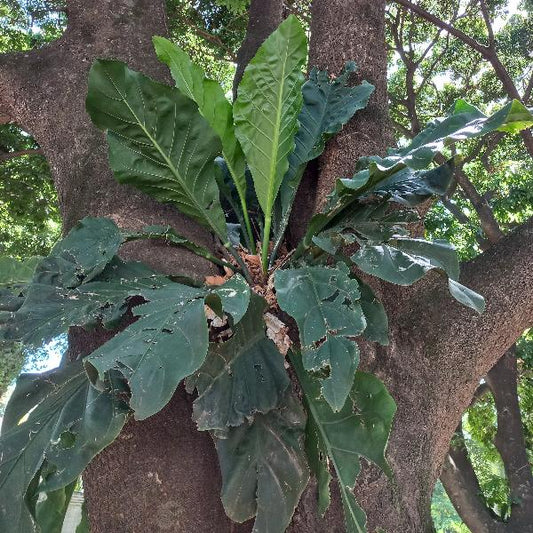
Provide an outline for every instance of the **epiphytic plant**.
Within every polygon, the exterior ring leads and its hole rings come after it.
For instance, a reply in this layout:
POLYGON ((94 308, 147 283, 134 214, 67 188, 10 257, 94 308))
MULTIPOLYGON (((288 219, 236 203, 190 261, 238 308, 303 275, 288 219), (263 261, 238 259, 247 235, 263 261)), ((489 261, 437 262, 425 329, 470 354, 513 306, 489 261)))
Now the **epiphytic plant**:
POLYGON ((136 233, 121 231, 111 219, 85 218, 22 280, 10 268, 1 297, 2 339, 37 346, 74 326, 116 328, 130 311, 136 319, 91 354, 43 374, 22 374, 6 410, 0 440, 0 526, 3 531, 51 531, 50 508, 61 518, 77 478, 92 458, 115 439, 129 416, 142 420, 162 410, 184 379, 189 392, 196 392, 193 415, 199 431, 209 431, 215 441, 223 478, 222 500, 228 516, 239 523, 255 516, 254 532, 275 533, 286 530, 311 472, 318 480, 319 512, 327 511, 333 470, 337 478, 349 533, 365 531, 365 517, 352 492, 360 467, 358 457, 366 457, 391 474, 384 455, 395 408, 394 400, 375 376, 359 371, 359 339, 388 344, 387 314, 367 281, 372 277, 402 285, 411 285, 432 269, 447 276, 451 296, 478 312, 483 312, 484 298, 459 283, 459 264, 451 245, 410 236, 418 204, 446 192, 453 174, 454 160, 434 165, 435 156, 455 142, 497 130, 515 132, 533 123, 531 114, 518 101, 511 102, 489 117, 464 101, 458 101, 448 117, 434 121, 407 146, 391 150, 388 156, 360 158, 353 177, 340 177, 324 208, 310 220, 304 239, 291 251, 284 239, 295 197, 307 163, 322 154, 326 141, 366 105, 374 88, 366 82, 350 87, 349 76, 356 66, 349 62, 338 78, 313 68, 306 81, 302 70, 307 58, 306 36, 296 17, 290 16, 263 44, 246 69, 233 106, 215 81, 209 80, 181 49, 162 37, 154 38, 157 55, 169 66, 177 88, 162 85, 116 61, 98 60, 90 71, 87 109, 95 125, 107 132, 110 165, 118 182, 131 184, 160 201, 168 203, 212 232, 221 254, 189 241, 170 227, 153 226, 136 233), (161 275, 140 263, 122 261, 117 255, 123 242, 144 238, 160 239, 187 249, 214 263, 222 271, 204 282, 161 275), (303 405, 290 386, 288 367, 292 368, 302 390, 303 405), (293 319, 300 341, 294 344, 288 334, 287 315, 293 319))

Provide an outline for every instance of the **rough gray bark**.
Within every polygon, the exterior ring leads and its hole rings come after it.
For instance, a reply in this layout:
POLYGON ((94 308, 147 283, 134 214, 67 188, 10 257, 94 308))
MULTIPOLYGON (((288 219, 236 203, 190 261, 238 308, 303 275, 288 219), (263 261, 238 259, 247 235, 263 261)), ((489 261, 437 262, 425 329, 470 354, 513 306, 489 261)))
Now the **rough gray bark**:
POLYGON ((248 63, 254 56, 258 48, 269 35, 276 29, 283 19, 283 0, 251 0, 248 12, 248 22, 246 36, 237 54, 237 67, 233 84, 233 95, 235 99, 237 95, 237 89, 245 69, 248 63))

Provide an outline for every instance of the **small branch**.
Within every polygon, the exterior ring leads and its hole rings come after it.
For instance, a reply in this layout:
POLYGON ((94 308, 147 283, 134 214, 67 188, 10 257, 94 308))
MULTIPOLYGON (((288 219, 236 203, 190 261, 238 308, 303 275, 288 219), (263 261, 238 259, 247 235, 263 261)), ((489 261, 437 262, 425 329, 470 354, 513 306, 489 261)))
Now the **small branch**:
POLYGON ((489 11, 487 6, 485 0, 479 0, 480 7, 485 24, 487 28, 488 35, 489 47, 494 48, 495 46, 495 40, 494 33, 492 25, 492 20, 491 22, 489 11))
POLYGON ((414 4, 408 0, 393 0, 397 3, 410 10, 443 30, 444 30, 461 40, 480 53, 485 57, 489 49, 489 48, 483 45, 460 30, 440 19, 417 5, 414 4))
POLYGON ((43 155, 43 151, 40 149, 26 149, 28 150, 23 150, 12 152, 0 153, 0 162, 5 161, 26 155, 43 155))
POLYGON ((473 533, 505 533, 505 525, 497 520, 492 515, 480 497, 482 493, 477 477, 470 461, 464 440, 461 425, 459 425, 454 438, 455 442, 450 448, 449 453, 445 460, 440 479, 453 505, 462 519, 473 533))
POLYGON ((527 454, 522 425, 521 413, 518 401, 517 380, 517 364, 515 354, 515 345, 505 353, 505 354, 489 372, 487 376, 487 382, 491 388, 494 398, 497 411, 497 431, 494 443, 502 458, 511 494, 512 509, 509 524, 513 531, 526 531, 533 523, 533 476, 527 454))

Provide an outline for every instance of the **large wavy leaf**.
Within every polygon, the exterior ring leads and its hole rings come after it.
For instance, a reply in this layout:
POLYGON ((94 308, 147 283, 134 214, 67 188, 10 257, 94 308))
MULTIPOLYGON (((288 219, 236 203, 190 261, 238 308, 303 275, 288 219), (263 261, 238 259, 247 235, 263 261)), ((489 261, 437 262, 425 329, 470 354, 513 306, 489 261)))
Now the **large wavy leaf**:
POLYGON ((348 400, 340 412, 333 412, 329 406, 320 396, 320 385, 304 369, 299 354, 291 353, 290 357, 303 390, 308 414, 306 448, 310 464, 319 481, 319 505, 322 513, 329 507, 329 484, 331 477, 328 471, 328 457, 335 470, 344 508, 346 528, 348 533, 364 533, 366 518, 364 513, 358 505, 352 492, 360 469, 360 455, 371 460, 390 475, 390 469, 385 458, 385 451, 396 407, 394 401, 378 378, 370 374, 357 372, 348 400))
POLYGON ((125 422, 128 410, 126 405, 106 391, 98 391, 91 386, 80 361, 42 374, 23 374, 19 379, 13 396, 8 405, 0 439, 0 529, 8 533, 22 533, 33 531, 31 515, 23 500, 31 482, 37 483, 36 492, 51 492, 67 486, 73 482, 94 456, 115 439, 125 422), (40 470, 45 460, 48 466, 48 473, 45 479, 40 479, 40 470))
POLYGON ((92 66, 89 76, 89 88, 87 98, 87 109, 95 125, 107 132, 110 154, 110 164, 118 181, 131 184, 161 201, 174 203, 182 212, 208 227, 226 243, 227 238, 224 215, 219 202, 219 196, 215 178, 214 159, 220 152, 220 141, 204 118, 200 116, 196 104, 176 89, 160 84, 116 61, 98 60, 92 66))
POLYGON ((95 351, 84 360, 92 380, 96 381, 95 370, 100 379, 105 379, 106 374, 113 369, 121 372, 128 382, 131 391, 130 406, 134 411, 136 419, 142 420, 158 412, 168 403, 181 380, 195 372, 203 364, 208 348, 208 331, 204 308, 205 291, 176 283, 170 284, 153 290, 146 298, 149 302, 133 308, 133 315, 140 318, 95 351))
POLYGON ((243 522, 256 516, 253 533, 283 533, 289 524, 302 492, 307 484, 309 476, 302 440, 306 420, 305 415, 298 401, 288 393, 284 402, 279 408, 264 415, 257 414, 252 424, 245 423, 238 427, 229 429, 228 437, 217 441, 217 449, 222 475, 222 501, 226 512, 231 519, 237 522, 243 522))
POLYGON ((280 354, 271 340, 266 337, 263 315, 266 305, 264 299, 252 292, 252 297, 247 313, 234 329, 233 337, 226 342, 211 345, 206 361, 199 371, 189 379, 187 384, 190 391, 194 388, 199 392, 193 406, 193 417, 196 421, 199 430, 216 430, 218 435, 226 433, 229 426, 238 426, 251 419, 257 413, 266 413, 278 406, 289 384, 289 379, 284 367, 284 357, 280 354))
POLYGON ((345 264, 338 264, 337 268, 323 267, 306 267, 277 271, 275 277, 275 286, 279 307, 297 321, 303 355, 303 363, 306 370, 318 371, 326 369, 329 373, 328 377, 322 379, 322 393, 335 412, 342 408, 352 387, 355 372, 359 362, 359 348, 352 338, 363 333, 366 323, 359 301, 360 294, 357 280, 349 278, 349 271, 345 264))
POLYGON ((198 105, 199 111, 219 137, 222 143, 222 152, 230 174, 235 184, 241 203, 242 211, 250 238, 252 237, 246 202, 246 179, 245 174, 246 164, 243 151, 235 135, 232 107, 219 83, 207 78, 202 68, 192 62, 187 53, 179 47, 165 38, 155 36, 153 40, 156 52, 159 59, 168 65, 178 88, 198 105))
POLYGON ((258 200, 265 215, 265 226, 266 242, 268 242, 273 205, 283 178, 288 168, 288 156, 295 148, 294 139, 298 129, 298 116, 302 103, 301 87, 304 81, 302 70, 307 57, 307 43, 305 33, 297 18, 291 14, 261 46, 253 59, 249 62, 238 89, 238 95, 234 105, 235 131, 244 152, 251 171, 258 200))
MULTIPOLYGON (((81 285, 73 289, 68 289, 44 283, 33 283, 29 285, 23 304, 2 326, 1 331, 4 339, 21 341, 27 345, 38 346, 67 331, 70 326, 89 326, 101 322, 112 325, 127 311, 126 302, 132 296, 148 296, 154 289, 172 283, 165 277, 157 274, 139 263, 124 263, 116 257, 95 280, 81 285)), ((50 268, 46 273, 48 277, 59 279, 65 271, 53 272, 50 268)), ((53 266, 50 260, 47 268, 53 266)), ((56 262, 56 268, 62 268, 56 262)))
POLYGON ((321 154, 327 140, 342 129, 343 125, 347 123, 357 111, 365 107, 375 87, 366 82, 353 87, 347 85, 350 74, 356 70, 355 63, 349 62, 345 67, 340 75, 332 79, 327 72, 313 68, 308 79, 302 87, 303 105, 298 118, 300 126, 295 138, 295 148, 289 157, 289 167, 283 179, 280 190, 280 214, 275 226, 276 242, 280 241, 287 226, 293 203, 299 184, 307 163, 321 154))

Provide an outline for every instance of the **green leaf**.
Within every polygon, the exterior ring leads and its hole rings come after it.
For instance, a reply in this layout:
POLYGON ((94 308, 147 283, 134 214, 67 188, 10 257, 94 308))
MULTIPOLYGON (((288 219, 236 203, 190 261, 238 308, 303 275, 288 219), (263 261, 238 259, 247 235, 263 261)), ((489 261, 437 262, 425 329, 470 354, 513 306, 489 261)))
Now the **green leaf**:
POLYGON ((117 253, 123 241, 120 231, 114 222, 107 218, 98 218, 86 217, 76 224, 68 234, 54 246, 50 254, 39 263, 36 268, 33 282, 66 288, 74 288, 93 279, 100 274, 117 253))
POLYGON ((366 107, 369 99, 374 90, 374 86, 366 82, 353 87, 347 85, 350 74, 356 70, 355 63, 349 62, 339 76, 332 79, 327 72, 313 68, 308 79, 302 87, 303 105, 298 118, 300 126, 295 137, 295 148, 289 157, 289 167, 283 179, 280 190, 281 216, 276 225, 276 239, 280 241, 287 226, 292 206, 299 184, 307 163, 321 154, 324 149, 326 141, 341 130, 357 111, 366 107))
POLYGON ((0 256, 0 287, 7 286, 19 285, 27 283, 32 279, 36 266, 42 258, 40 257, 30 257, 21 261, 8 256, 0 256))
POLYGON ((266 337, 263 316, 266 306, 264 299, 253 293, 249 308, 244 317, 234 329, 233 337, 224 343, 212 344, 205 363, 195 375, 188 379, 188 389, 197 388, 198 396, 193 405, 193 417, 197 424, 199 430, 216 430, 219 435, 225 433, 230 426, 239 426, 246 420, 250 421, 256 413, 267 413, 278 406, 289 384, 289 379, 284 367, 284 358, 278 351, 274 343, 266 337))
POLYGON ((220 205, 218 190, 214 176, 214 159, 220 152, 220 141, 204 118, 198 113, 197 106, 178 90, 158 83, 137 72, 131 70, 122 62, 98 59, 92 66, 89 76, 89 89, 87 99, 87 109, 95 125, 107 132, 110 154, 110 163, 118 182, 131 184, 162 202, 172 202, 185 214, 211 229, 225 243, 227 239, 224 215, 220 205))
MULTIPOLYGON (((95 281, 91 281, 71 290, 40 283, 33 283, 29 286, 24 303, 3 327, 4 337, 11 340, 19 340, 28 345, 39 346, 43 343, 68 330, 69 326, 92 326, 101 321, 112 326, 127 310, 126 301, 133 296, 148 296, 153 289, 172 283, 166 277, 158 275, 146 267, 134 263, 126 264, 115 258, 95 281)), ((47 274, 51 279, 61 277, 57 273, 50 270, 47 274)))
POLYGON ((253 533, 283 533, 289 524, 300 497, 309 479, 309 474, 301 440, 305 424, 305 415, 300 405, 294 397, 287 395, 284 404, 277 409, 263 415, 257 415, 251 424, 245 423, 236 428, 231 428, 226 439, 218 440, 216 445, 222 474, 222 502, 228 517, 237 522, 243 522, 256 516, 253 533))
POLYGON ((277 271, 274 280, 279 307, 297 321, 303 354, 304 368, 314 371, 329 370, 330 375, 321 381, 323 385, 322 393, 335 411, 340 410, 348 396, 359 361, 359 350, 352 337, 360 335, 366 327, 366 323, 361 306, 358 301, 360 294, 357 281, 350 278, 348 268, 340 263, 337 268, 321 267, 307 267, 277 271))
POLYGON ((361 293, 360 303, 367 324, 362 336, 373 342, 377 342, 384 346, 389 345, 388 330, 388 318, 386 312, 382 303, 377 299, 372 290, 368 285, 359 280, 359 286, 361 293))
POLYGON ((250 239, 252 236, 250 222, 248 216, 246 201, 246 179, 245 174, 246 164, 243 151, 235 135, 232 106, 226 97, 220 84, 207 78, 202 68, 192 62, 187 53, 179 47, 165 38, 155 36, 153 40, 156 52, 160 60, 169 66, 172 76, 176 83, 176 87, 197 104, 199 111, 219 137, 222 144, 222 152, 230 174, 235 184, 241 203, 250 239))
POLYGON ((36 492, 52 492, 67 486, 77 479, 92 458, 115 439, 125 423, 128 411, 127 406, 106 391, 98 391, 91 386, 80 361, 42 374, 25 374, 20 377, 14 394, 9 403, 5 413, 11 412, 8 423, 4 422, 0 439, 0 530, 5 531, 33 531, 30 512, 23 502, 29 485, 40 472, 45 459, 48 475, 39 482, 36 492), (24 406, 9 407, 22 399, 24 406))
POLYGON ((41 533, 61 533, 66 513, 73 493, 78 480, 77 479, 65 487, 44 494, 46 499, 40 500, 36 503, 36 513, 35 520, 41 533))
POLYGON ((168 403, 181 380, 195 372, 203 364, 208 348, 208 331, 204 308, 205 291, 176 283, 171 283, 144 295, 149 302, 133 308, 133 315, 140 318, 95 351, 85 359, 86 369, 94 382, 95 370, 100 379, 104 379, 107 372, 113 369, 122 373, 129 385, 131 392, 130 407, 134 410, 136 419, 142 420, 158 412, 168 403))
POLYGON ((459 276, 459 265, 454 248, 448 243, 444 241, 431 242, 420 239, 397 238, 386 244, 375 245, 363 244, 359 250, 350 259, 363 271, 386 281, 401 285, 411 285, 423 277, 428 271, 436 268, 442 270, 448 274, 450 292, 453 297, 465 305, 479 312, 484 309, 484 301, 483 297, 455 281, 459 276))
POLYGON ((273 206, 283 178, 288 168, 288 156, 295 148, 294 138, 298 129, 298 116, 302 103, 301 87, 304 80, 302 70, 307 57, 307 42, 304 30, 295 15, 290 15, 262 45, 247 66, 238 89, 238 95, 234 105, 235 133, 240 142, 251 171, 258 200, 265 215, 265 239, 268 244, 273 206))
POLYGON ((241 275, 236 274, 223 284, 211 290, 211 294, 216 295, 220 300, 223 308, 225 312, 232 316, 234 324, 237 324, 246 314, 250 301, 251 293, 249 285, 241 275))
POLYGON ((378 378, 369 374, 357 372, 352 390, 347 401, 341 411, 335 413, 324 400, 320 398, 320 385, 304 369, 299 354, 291 353, 290 357, 303 390, 309 418, 307 428, 306 447, 310 463, 319 480, 319 500, 322 513, 329 504, 329 478, 326 474, 327 457, 335 469, 343 503, 347 533, 361 533, 365 531, 365 514, 358 506, 352 492, 360 469, 359 457, 363 456, 377 464, 390 475, 390 469, 385 458, 385 451, 396 407, 394 401, 378 378))

